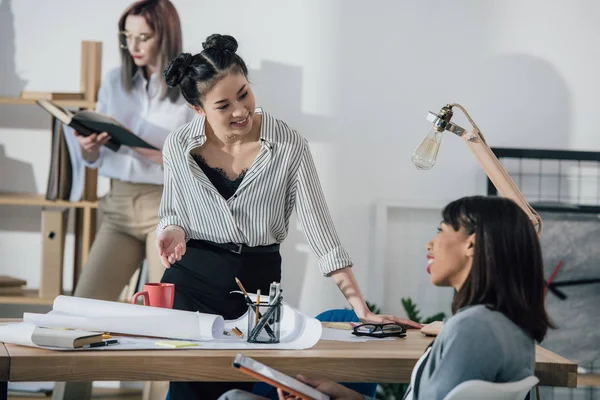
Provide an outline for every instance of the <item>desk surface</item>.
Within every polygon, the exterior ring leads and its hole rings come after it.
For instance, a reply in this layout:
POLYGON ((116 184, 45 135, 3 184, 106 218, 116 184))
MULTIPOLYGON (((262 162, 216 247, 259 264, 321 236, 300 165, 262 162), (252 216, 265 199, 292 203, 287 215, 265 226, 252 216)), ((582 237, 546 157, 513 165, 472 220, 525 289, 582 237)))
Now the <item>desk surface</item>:
MULTIPOLYGON (((252 379, 230 366, 238 350, 195 350, 83 351, 52 351, 0 343, 0 378, 8 377, 8 381, 80 381, 103 380, 140 381, 154 380, 199 381, 246 381, 252 379)), ((283 350, 248 350, 243 353, 287 374, 294 375, 299 373, 327 378, 337 381, 366 382, 408 382, 414 365, 433 338, 425 336, 418 331, 409 331, 406 338, 390 341, 349 342, 321 341, 313 348, 301 351, 283 350)), ((536 358, 536 373, 542 385, 576 387, 577 383, 576 364, 541 347, 537 347, 536 358)))

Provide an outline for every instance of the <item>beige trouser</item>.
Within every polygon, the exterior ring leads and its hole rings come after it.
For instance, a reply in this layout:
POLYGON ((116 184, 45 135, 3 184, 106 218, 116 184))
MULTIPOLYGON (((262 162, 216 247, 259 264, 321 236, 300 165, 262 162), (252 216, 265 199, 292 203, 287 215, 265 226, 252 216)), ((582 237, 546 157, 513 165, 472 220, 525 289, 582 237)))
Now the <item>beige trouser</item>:
MULTIPOLYGON (((124 287, 145 259, 147 262, 149 282, 160 282, 164 269, 155 246, 156 235, 155 230, 158 223, 158 210, 162 194, 162 186, 156 185, 130 183, 112 179, 109 193, 99 201, 99 208, 103 214, 103 219, 74 292, 74 296, 113 301, 117 300, 124 287)), ((52 399, 87 399, 91 393, 91 382, 79 382, 77 383, 56 383, 52 399)), ((168 383, 158 383, 151 389, 161 392, 156 398, 165 398, 168 383), (159 385, 162 389, 158 390, 159 385)))

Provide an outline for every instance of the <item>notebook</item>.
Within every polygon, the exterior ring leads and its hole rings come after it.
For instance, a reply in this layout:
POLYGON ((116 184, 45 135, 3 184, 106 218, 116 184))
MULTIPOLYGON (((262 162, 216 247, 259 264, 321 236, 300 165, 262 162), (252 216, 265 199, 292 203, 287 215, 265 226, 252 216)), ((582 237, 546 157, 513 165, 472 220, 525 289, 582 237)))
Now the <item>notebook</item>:
POLYGON ((92 343, 101 342, 103 338, 102 333, 80 330, 39 327, 35 327, 31 339, 33 343, 39 346, 70 348, 79 348, 92 343))

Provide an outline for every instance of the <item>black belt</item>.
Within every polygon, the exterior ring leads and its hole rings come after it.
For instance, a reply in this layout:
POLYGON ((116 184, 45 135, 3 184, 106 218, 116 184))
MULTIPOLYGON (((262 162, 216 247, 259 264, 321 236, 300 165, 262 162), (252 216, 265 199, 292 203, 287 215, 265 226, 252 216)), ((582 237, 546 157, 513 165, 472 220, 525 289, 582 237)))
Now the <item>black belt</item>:
POLYGON ((239 254, 246 253, 269 253, 278 252, 280 248, 280 244, 276 243, 271 245, 250 247, 244 244, 228 243, 219 243, 208 241, 203 240, 199 241, 208 245, 222 249, 227 250, 233 253, 239 254))

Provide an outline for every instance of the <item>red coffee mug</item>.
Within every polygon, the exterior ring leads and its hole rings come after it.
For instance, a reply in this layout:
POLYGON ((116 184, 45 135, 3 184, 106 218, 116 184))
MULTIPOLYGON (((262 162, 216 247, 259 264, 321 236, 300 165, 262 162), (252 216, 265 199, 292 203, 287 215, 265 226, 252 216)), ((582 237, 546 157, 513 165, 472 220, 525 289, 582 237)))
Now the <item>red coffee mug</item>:
POLYGON ((143 296, 143 304, 154 307, 169 308, 173 308, 174 300, 175 288, 174 284, 168 283, 149 283, 144 285, 144 290, 133 295, 130 303, 135 304, 138 296, 143 296))

